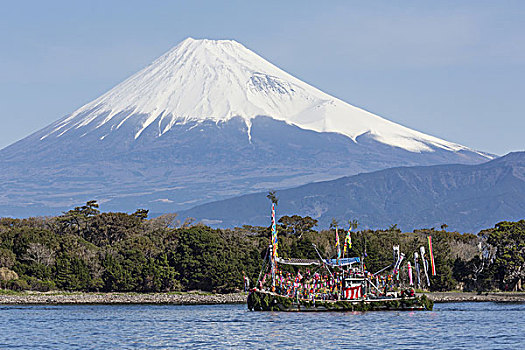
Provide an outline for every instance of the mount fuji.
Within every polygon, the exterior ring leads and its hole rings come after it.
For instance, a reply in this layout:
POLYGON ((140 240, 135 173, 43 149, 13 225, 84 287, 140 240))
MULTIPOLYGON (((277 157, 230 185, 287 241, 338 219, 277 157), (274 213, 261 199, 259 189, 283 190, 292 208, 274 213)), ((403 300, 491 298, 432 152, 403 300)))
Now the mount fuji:
POLYGON ((197 40, 188 38, 146 67, 98 98, 50 125, 0 151, 0 215, 20 216, 54 214, 88 200, 97 199, 108 210, 132 210, 142 207, 158 213, 180 210, 211 201, 262 190, 284 188, 397 166, 428 165, 452 163, 475 164, 492 159, 491 155, 409 129, 333 97, 307 84, 278 68, 237 42, 229 40, 197 40))

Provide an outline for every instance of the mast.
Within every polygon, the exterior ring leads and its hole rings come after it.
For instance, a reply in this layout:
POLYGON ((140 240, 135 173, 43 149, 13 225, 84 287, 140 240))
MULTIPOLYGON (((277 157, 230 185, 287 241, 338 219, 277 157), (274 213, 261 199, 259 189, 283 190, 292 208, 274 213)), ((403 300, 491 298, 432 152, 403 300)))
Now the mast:
POLYGON ((270 243, 272 255, 271 256, 271 263, 272 285, 272 292, 275 291, 276 277, 277 264, 276 260, 277 256, 277 250, 278 246, 277 235, 275 215, 275 203, 272 202, 272 213, 271 236, 271 245, 270 243))

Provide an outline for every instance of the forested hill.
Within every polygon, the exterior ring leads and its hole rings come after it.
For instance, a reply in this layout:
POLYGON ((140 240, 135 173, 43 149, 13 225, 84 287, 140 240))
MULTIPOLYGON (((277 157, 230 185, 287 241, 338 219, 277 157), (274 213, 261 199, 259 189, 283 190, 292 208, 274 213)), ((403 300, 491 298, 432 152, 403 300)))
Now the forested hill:
MULTIPOLYGON (((492 226, 501 220, 519 220, 525 212, 525 152, 515 152, 489 162, 478 165, 444 165, 392 168, 380 171, 341 178, 332 181, 320 182, 278 191, 279 203, 277 212, 281 215, 297 214, 318 219, 320 227, 327 228, 332 218, 343 220, 356 217, 364 228, 379 229, 395 224, 402 229, 410 231, 422 227, 438 227, 445 222, 451 229, 463 232, 477 232, 483 228, 492 226)), ((266 224, 267 191, 201 205, 180 213, 184 217, 192 217, 224 228, 246 224, 266 224)))
MULTIPOLYGON (((21 219, 0 218, 0 287, 18 290, 123 291, 148 292, 194 290, 227 292, 241 289, 244 272, 252 281, 257 279, 269 241, 269 227, 248 226, 234 229, 213 229, 202 224, 180 223, 172 213, 148 220, 146 210, 138 210, 132 214, 111 212, 100 213, 96 202, 89 202, 84 206, 75 208, 58 217, 21 219)), ((461 286, 471 290, 503 289, 516 287, 525 276, 525 220, 516 223, 502 222, 492 229, 482 231, 479 236, 446 231, 446 225, 437 230, 425 229, 403 234, 395 225, 386 230, 355 232, 352 237, 353 244, 347 256, 361 256, 367 251, 366 267, 373 272, 392 264, 392 245, 399 245, 408 258, 425 243, 428 235, 432 235, 438 275, 431 277, 431 290, 451 290, 461 286)), ((280 257, 318 258, 311 244, 316 244, 324 257, 334 257, 334 230, 314 231, 316 220, 295 216, 282 218, 278 224, 280 257)))

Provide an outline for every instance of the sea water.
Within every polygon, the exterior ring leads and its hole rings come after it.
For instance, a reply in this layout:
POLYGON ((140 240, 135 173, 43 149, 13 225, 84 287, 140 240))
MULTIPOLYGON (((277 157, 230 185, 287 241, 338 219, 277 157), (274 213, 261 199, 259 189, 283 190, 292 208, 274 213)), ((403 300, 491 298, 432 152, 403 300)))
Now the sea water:
POLYGON ((0 306, 0 348, 17 349, 159 349, 182 348, 223 349, 235 348, 246 349, 482 349, 525 349, 525 303, 449 303, 436 305, 433 312, 381 312, 305 313, 249 312, 245 305, 210 305, 188 306, 164 305, 68 305, 0 306))

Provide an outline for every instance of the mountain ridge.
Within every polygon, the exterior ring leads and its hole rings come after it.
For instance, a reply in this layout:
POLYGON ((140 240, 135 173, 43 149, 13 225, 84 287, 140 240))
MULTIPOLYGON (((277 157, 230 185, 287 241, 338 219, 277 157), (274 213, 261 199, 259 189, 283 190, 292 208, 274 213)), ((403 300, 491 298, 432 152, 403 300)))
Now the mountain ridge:
MULTIPOLYGON (((491 227, 499 221, 521 219, 525 210, 525 152, 512 152, 505 156, 477 165, 467 165, 461 164, 403 167, 392 168, 309 184, 276 192, 279 198, 278 215, 308 215, 320 221, 320 226, 327 228, 333 217, 343 223, 351 219, 357 219, 361 224, 361 228, 384 229, 395 223, 403 230, 411 230, 419 228, 438 227, 445 222, 453 230, 476 232, 481 229, 491 227)), ((246 224, 266 226, 268 220, 266 192, 261 192, 201 205, 180 213, 182 217, 193 217, 204 222, 226 227, 246 224)))

